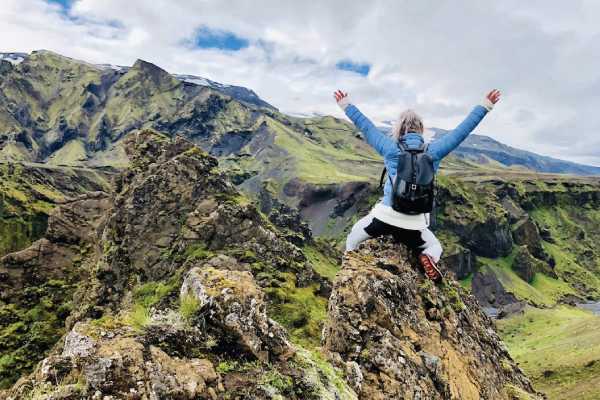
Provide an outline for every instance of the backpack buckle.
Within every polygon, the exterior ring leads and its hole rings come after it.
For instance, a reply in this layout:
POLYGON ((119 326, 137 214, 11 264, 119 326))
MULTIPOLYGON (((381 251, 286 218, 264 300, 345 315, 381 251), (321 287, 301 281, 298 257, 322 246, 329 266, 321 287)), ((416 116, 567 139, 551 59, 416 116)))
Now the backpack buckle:
POLYGON ((417 190, 417 185, 416 184, 412 184, 411 187, 412 190, 417 190))

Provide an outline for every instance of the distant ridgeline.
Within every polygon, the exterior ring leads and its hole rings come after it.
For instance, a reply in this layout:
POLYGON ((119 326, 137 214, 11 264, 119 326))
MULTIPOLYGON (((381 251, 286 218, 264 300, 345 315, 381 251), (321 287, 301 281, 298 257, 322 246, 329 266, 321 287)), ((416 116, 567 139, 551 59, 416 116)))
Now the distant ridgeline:
MULTIPOLYGON (((514 168, 522 171, 529 170, 542 173, 589 175, 600 175, 600 167, 589 166, 539 155, 526 151, 517 149, 503 144, 489 137, 475 134, 472 134, 452 153, 458 156, 482 165, 496 166, 499 163, 507 167, 516 167, 521 166, 526 168, 514 168)), ((430 130, 435 132, 434 139, 439 139, 445 136, 449 131, 434 128, 430 130)))

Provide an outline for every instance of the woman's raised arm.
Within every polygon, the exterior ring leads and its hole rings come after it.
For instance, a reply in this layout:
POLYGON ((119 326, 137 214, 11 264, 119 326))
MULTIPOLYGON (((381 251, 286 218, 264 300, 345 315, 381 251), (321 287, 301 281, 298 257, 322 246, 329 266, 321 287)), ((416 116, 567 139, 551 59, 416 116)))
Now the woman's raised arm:
POLYGON ((455 129, 451 131, 442 138, 434 141, 429 146, 429 152, 433 155, 435 159, 440 160, 446 156, 462 143, 467 137, 477 126, 481 121, 499 100, 500 98, 500 91, 494 89, 489 93, 481 104, 475 107, 467 117, 455 129))
POLYGON ((394 145, 394 141, 386 136, 365 116, 360 112, 356 106, 352 105, 346 92, 345 95, 342 91, 334 92, 334 97, 336 101, 351 121, 359 128, 366 138, 369 143, 380 155, 384 156, 387 151, 394 145))

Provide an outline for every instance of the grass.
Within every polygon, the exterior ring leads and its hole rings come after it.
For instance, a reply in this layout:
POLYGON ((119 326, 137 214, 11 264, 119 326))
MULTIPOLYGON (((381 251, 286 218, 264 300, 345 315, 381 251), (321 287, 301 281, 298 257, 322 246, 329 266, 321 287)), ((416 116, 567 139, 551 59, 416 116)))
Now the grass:
POLYGON ((543 309, 527 308, 524 315, 505 320, 499 320, 497 323, 501 337, 508 347, 511 355, 530 377, 536 390, 546 393, 552 399, 573 399, 590 400, 600 398, 600 334, 600 316, 595 316, 591 312, 577 308, 561 306, 551 309, 543 309))
POLYGON ((317 142, 306 138, 303 134, 299 133, 276 121, 269 121, 268 126, 278 133, 275 139, 276 145, 289 150, 297 161, 299 178, 305 181, 319 184, 326 183, 339 183, 355 181, 361 181, 367 179, 375 181, 381 170, 381 158, 372 150, 365 147, 365 143, 353 137, 351 128, 347 128, 346 135, 339 131, 342 126, 324 126, 320 133, 323 140, 317 142), (353 151, 348 151, 343 148, 338 149, 332 144, 347 136, 346 146, 354 146, 353 151))
POLYGON ((129 318, 129 325, 135 328, 138 332, 142 331, 143 327, 147 326, 151 322, 151 318, 148 307, 138 306, 137 305, 132 308, 131 312, 131 316, 129 318))
POLYGON ((285 327, 290 334, 293 342, 308 348, 314 348, 320 345, 322 327, 326 316, 327 304, 327 299, 316 295, 316 292, 321 288, 317 285, 313 285, 301 288, 296 287, 297 278, 294 274, 288 273, 279 273, 277 287, 268 287, 264 289, 265 293, 272 299, 268 312, 269 316, 285 327))
POLYGON ((458 282, 470 293, 472 292, 472 282, 474 275, 473 273, 470 274, 458 282))
POLYGON ((329 257, 325 254, 319 251, 316 245, 309 245, 302 248, 303 252, 307 258, 312 264, 316 272, 323 276, 333 279, 337 273, 340 267, 338 261, 331 257, 329 257))
POLYGON ((158 303, 163 298, 172 294, 178 290, 182 282, 180 274, 178 273, 169 279, 167 285, 160 282, 151 281, 133 291, 134 304, 144 307, 150 307, 158 303))
POLYGON ((186 294, 188 295, 180 296, 179 300, 176 304, 177 309, 188 323, 189 324, 193 324, 198 320, 202 306, 200 300, 196 298, 193 294, 186 294))
POLYGON ((482 257, 477 257, 478 261, 484 266, 478 271, 486 276, 488 269, 494 272, 506 291, 515 295, 518 300, 527 300, 530 304, 534 304, 541 307, 547 307, 555 305, 556 301, 542 293, 533 286, 524 281, 512 270, 511 266, 518 249, 516 246, 511 253, 507 257, 496 260, 482 257))
POLYGON ((72 383, 67 383, 68 379, 63 380, 63 381, 55 386, 41 387, 35 387, 27 394, 23 400, 51 400, 57 398, 56 396, 63 392, 67 387, 71 388, 73 392, 77 393, 81 399, 86 399, 89 391, 89 385, 87 381, 84 377, 80 377, 72 383))

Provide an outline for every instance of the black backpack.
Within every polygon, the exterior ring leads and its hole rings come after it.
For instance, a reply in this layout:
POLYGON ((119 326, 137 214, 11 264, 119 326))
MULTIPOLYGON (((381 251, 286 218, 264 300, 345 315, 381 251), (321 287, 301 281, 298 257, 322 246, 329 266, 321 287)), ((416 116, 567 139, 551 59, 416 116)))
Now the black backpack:
MULTIPOLYGON (((392 188, 392 207, 395 211, 407 214, 419 214, 431 212, 433 207, 434 193, 434 174, 433 157, 427 153, 428 143, 423 144, 419 148, 413 149, 409 148, 404 141, 397 144, 402 152, 399 156, 398 160, 397 175, 391 180, 392 188)), ((384 169, 380 183, 381 186, 388 169, 384 169)))

